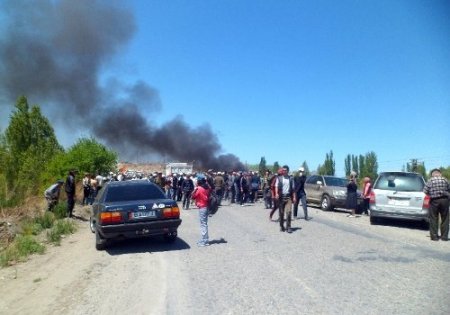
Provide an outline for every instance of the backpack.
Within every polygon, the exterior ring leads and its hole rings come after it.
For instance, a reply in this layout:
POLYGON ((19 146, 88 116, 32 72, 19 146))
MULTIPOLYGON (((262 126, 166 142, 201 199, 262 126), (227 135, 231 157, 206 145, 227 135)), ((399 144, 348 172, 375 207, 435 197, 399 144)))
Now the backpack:
POLYGON ((213 215, 218 211, 219 205, 219 200, 217 194, 213 191, 211 191, 208 198, 208 214, 213 215))

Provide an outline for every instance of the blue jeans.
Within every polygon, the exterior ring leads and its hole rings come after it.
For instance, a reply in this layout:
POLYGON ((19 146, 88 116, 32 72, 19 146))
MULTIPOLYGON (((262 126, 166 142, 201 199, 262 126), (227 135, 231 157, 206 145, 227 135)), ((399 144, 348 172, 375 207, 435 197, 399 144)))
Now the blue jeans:
POLYGON ((209 242, 208 229, 208 211, 207 207, 203 208, 199 208, 200 232, 201 230, 201 240, 198 242, 201 243, 206 244, 209 242))
POLYGON ((297 217, 298 213, 298 207, 300 200, 301 202, 304 213, 305 220, 307 218, 308 218, 307 206, 306 195, 305 193, 299 192, 296 197, 297 197, 296 203, 294 205, 294 217, 297 217))

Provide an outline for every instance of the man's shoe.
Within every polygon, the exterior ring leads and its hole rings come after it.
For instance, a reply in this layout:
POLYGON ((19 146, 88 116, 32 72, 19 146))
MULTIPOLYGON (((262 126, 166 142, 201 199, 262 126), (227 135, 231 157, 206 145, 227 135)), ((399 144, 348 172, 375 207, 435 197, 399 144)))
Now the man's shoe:
POLYGON ((281 227, 280 230, 280 232, 285 232, 285 228, 283 227, 281 227))
POLYGON ((439 239, 440 238, 436 238, 434 237, 430 239, 433 241, 438 241, 439 239))
POLYGON ((287 233, 292 233, 292 229, 290 228, 288 228, 287 231, 287 233))
POLYGON ((442 241, 449 241, 449 239, 447 238, 441 238, 442 241))

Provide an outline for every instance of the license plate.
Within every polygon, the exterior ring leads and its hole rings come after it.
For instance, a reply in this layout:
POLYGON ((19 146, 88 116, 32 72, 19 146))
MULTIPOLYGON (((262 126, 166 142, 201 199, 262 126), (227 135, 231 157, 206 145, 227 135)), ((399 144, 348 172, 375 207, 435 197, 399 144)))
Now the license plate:
POLYGON ((389 205, 400 206, 409 206, 409 200, 402 200, 390 199, 388 202, 389 205))
POLYGON ((129 215, 130 219, 136 219, 143 218, 154 217, 156 216, 156 212, 153 210, 149 210, 151 211, 143 211, 131 212, 129 215))

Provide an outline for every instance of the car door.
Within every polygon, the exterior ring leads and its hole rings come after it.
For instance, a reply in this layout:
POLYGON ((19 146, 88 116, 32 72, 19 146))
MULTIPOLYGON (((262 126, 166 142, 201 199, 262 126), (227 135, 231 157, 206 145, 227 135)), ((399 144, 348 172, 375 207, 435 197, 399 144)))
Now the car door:
POLYGON ((316 175, 312 175, 306 180, 305 185, 305 189, 307 196, 307 200, 309 200, 315 203, 316 203, 320 202, 321 194, 320 189, 320 185, 316 184, 318 183, 316 182, 321 180, 321 177, 316 175))

